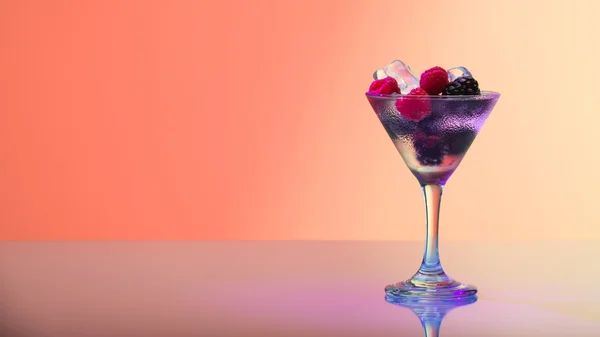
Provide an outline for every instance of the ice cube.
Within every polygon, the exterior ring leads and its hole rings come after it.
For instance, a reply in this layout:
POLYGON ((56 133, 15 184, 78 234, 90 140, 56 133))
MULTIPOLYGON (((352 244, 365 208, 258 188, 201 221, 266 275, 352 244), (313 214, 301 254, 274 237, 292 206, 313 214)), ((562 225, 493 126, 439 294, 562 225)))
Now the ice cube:
POLYGON ((458 66, 447 70, 448 76, 450 81, 452 81, 460 77, 467 76, 472 76, 472 75, 468 69, 462 66, 458 66))
POLYGON ((419 87, 419 80, 414 74, 411 69, 400 60, 395 60, 386 66, 376 71, 373 76, 375 80, 385 78, 390 76, 396 79, 401 90, 402 94, 407 94, 411 90, 415 88, 419 87))

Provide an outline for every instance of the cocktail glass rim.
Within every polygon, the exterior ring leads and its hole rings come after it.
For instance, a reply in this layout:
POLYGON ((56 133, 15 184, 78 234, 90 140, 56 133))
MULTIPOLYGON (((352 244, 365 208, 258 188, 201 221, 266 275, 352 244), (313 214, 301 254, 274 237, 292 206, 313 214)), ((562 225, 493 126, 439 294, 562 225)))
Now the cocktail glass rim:
POLYGON ((500 96, 500 93, 492 91, 481 91, 481 94, 475 95, 419 95, 397 94, 392 95, 382 94, 374 94, 370 92, 366 92, 365 95, 370 98, 374 99, 383 100, 396 100, 400 98, 424 100, 443 100, 462 101, 483 100, 496 98, 500 96))

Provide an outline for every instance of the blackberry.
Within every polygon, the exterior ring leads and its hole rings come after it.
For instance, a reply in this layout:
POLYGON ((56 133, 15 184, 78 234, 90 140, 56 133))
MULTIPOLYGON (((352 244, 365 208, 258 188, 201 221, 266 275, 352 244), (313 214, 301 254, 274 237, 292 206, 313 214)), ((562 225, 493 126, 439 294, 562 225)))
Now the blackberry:
POLYGON ((480 91, 477 80, 470 76, 463 76, 465 77, 460 77, 451 82, 447 84, 442 93, 442 95, 476 95, 480 94, 480 91))
POLYGON ((418 130, 425 133, 431 134, 435 134, 440 132, 440 128, 442 127, 442 120, 437 118, 432 118, 430 117, 424 120, 423 120, 418 123, 418 130))
POLYGON ((417 156, 416 157, 420 164, 427 166, 434 166, 439 165, 442 161, 443 155, 441 152, 437 153, 429 153, 417 152, 417 156))
POLYGON ((415 136, 414 143, 415 148, 416 152, 416 157, 419 162, 423 165, 431 166, 440 164, 447 151, 445 144, 441 141, 440 137, 434 136, 428 136, 424 134, 419 134, 415 136))
POLYGON ((476 136, 476 132, 470 129, 461 129, 459 130, 451 131, 444 136, 444 143, 446 144, 447 148, 449 154, 461 154, 466 152, 469 148, 474 140, 476 136))

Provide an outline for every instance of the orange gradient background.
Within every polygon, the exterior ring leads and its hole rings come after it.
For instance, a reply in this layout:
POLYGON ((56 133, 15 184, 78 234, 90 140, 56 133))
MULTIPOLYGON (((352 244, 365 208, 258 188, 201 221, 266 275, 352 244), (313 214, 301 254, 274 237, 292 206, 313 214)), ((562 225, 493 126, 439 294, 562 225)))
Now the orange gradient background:
POLYGON ((424 213, 419 186, 402 161, 364 96, 374 70, 399 57, 418 72, 435 65, 470 67, 483 88, 503 93, 481 134, 445 190, 441 220, 442 240, 600 239, 600 220, 595 210, 599 184, 595 174, 600 161, 600 102, 600 48, 598 44, 600 2, 594 1, 182 1, 45 1, 3 0, 0 7, 0 239, 247 239, 420 240, 423 236, 424 213))

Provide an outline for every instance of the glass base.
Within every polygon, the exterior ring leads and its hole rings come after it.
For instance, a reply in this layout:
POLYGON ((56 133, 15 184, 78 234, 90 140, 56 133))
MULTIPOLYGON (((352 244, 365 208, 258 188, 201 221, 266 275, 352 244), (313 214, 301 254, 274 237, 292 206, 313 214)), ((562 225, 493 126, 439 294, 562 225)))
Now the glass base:
POLYGON ((477 288, 471 285, 455 281, 449 278, 442 281, 438 280, 429 282, 423 282, 419 277, 423 275, 416 274, 412 279, 394 284, 386 286, 385 290, 386 294, 386 300, 389 302, 427 302, 454 301, 468 299, 476 296, 477 292, 477 288))

